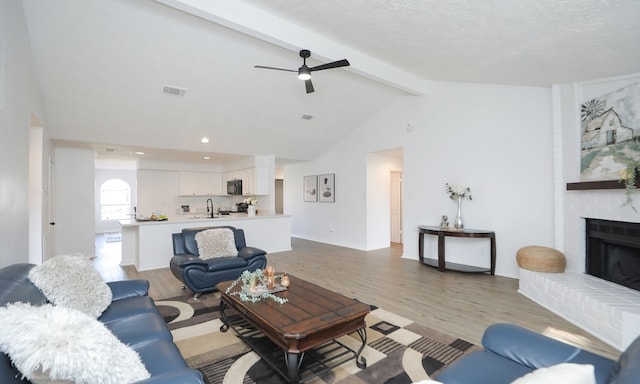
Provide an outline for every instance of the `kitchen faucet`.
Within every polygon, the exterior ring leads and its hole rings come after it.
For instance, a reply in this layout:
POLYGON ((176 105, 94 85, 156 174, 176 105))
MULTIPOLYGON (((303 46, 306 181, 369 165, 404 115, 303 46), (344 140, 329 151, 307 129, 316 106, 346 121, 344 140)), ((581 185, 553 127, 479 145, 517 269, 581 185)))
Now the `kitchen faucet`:
POLYGON ((210 213, 210 217, 213 218, 214 218, 214 210, 213 203, 212 199, 207 199, 206 203, 207 207, 207 212, 210 213))

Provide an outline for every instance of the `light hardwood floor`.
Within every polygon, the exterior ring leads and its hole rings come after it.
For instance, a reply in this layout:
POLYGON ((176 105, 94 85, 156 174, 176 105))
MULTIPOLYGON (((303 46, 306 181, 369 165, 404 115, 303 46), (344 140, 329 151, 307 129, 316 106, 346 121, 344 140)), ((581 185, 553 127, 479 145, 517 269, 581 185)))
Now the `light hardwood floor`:
MULTIPOLYGON (((370 304, 374 305, 440 331, 451 334, 479 345, 484 330, 488 325, 498 322, 511 322, 612 358, 618 358, 618 351, 518 293, 518 280, 485 274, 470 274, 448 271, 444 273, 413 260, 401 259, 402 245, 394 244, 389 248, 366 252, 292 237, 292 251, 269 254, 268 261, 278 271, 286 272, 370 304)), ((98 252, 95 264, 107 280, 144 278, 151 282, 150 296, 157 300, 190 293, 181 288, 181 283, 173 277, 168 268, 138 273, 133 266, 120 267, 110 262, 98 252)))

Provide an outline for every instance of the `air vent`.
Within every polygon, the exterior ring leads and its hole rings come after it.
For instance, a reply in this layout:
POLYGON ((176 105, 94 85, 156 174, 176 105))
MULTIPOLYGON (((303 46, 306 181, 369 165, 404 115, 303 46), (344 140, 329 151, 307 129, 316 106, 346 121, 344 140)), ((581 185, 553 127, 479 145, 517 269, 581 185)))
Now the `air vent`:
POLYGON ((309 114, 303 114, 301 117, 301 119, 306 120, 310 120, 314 118, 316 116, 309 114))
POLYGON ((177 96, 184 96, 187 90, 187 89, 175 87, 173 86, 164 85, 163 88, 163 93, 169 94, 177 96))

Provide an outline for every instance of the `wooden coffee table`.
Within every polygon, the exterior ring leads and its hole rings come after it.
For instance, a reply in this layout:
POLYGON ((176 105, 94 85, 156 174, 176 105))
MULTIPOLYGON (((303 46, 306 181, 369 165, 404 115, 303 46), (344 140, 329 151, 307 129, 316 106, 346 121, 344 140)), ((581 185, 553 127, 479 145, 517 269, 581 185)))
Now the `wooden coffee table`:
MULTIPOLYGON (((230 327, 279 374, 291 383, 304 382, 352 359, 356 359, 357 366, 363 370, 366 366, 366 359, 360 355, 366 344, 366 324, 364 318, 369 312, 370 306, 327 289, 289 275, 291 284, 288 290, 274 294, 289 300, 284 304, 278 304, 272 300, 264 299, 255 303, 241 301, 238 295, 225 294, 232 281, 217 284, 216 288, 222 293, 220 311, 223 325, 220 329, 224 333, 230 327), (335 339, 352 333, 357 333, 362 343, 357 352, 335 339)), ((240 284, 233 288, 232 292, 240 289, 240 284)))

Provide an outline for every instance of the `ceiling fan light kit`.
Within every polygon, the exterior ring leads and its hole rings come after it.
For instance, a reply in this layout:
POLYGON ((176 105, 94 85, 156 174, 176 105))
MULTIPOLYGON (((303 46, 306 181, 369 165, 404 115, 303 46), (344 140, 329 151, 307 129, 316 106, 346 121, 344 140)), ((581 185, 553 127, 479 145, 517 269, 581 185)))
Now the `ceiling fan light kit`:
POLYGON ((310 57, 311 53, 309 50, 304 49, 299 52, 300 57, 303 58, 303 65, 296 70, 256 65, 254 66, 255 68, 285 71, 298 73, 298 78, 305 81, 306 94, 314 92, 314 88, 311 79, 311 72, 322 70, 343 67, 351 65, 346 59, 336 61, 309 68, 306 64, 306 59, 310 57))
POLYGON ((305 64, 302 68, 301 66, 300 69, 298 71, 298 78, 301 80, 307 80, 311 79, 311 75, 310 70, 305 64))

